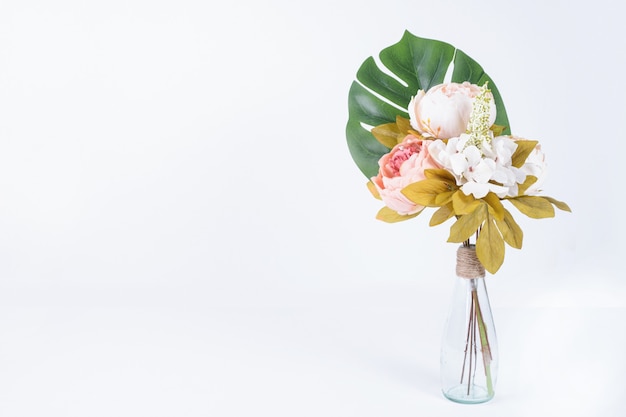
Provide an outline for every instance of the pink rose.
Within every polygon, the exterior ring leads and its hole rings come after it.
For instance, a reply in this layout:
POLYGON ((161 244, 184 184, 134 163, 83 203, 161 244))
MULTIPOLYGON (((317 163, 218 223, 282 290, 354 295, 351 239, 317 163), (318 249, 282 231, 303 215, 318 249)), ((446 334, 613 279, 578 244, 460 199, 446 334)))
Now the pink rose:
MULTIPOLYGON (((447 83, 434 86, 426 92, 419 90, 416 96, 410 101, 408 109, 411 126, 426 137, 432 137, 442 139, 457 137, 466 132, 474 99, 481 92, 480 87, 466 81, 461 84, 457 83, 447 83)), ((491 98, 490 126, 495 122, 496 114, 496 107, 492 96, 490 92, 491 98)))
POLYGON ((372 178, 372 182, 375 184, 384 203, 391 209, 402 215, 414 214, 420 211, 425 207, 417 205, 405 197, 401 192, 403 188, 412 183, 425 179, 424 170, 432 168, 442 168, 430 155, 426 141, 419 139, 412 135, 407 135, 401 144, 396 145, 389 153, 382 156, 379 161, 379 175, 372 178))

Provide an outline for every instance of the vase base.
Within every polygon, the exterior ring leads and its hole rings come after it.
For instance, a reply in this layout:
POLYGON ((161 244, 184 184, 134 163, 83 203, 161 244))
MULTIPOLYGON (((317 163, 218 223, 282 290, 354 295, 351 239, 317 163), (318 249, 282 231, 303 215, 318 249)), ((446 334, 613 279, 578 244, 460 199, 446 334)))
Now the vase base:
POLYGON ((477 404, 486 402, 492 399, 494 395, 494 393, 489 394, 487 389, 474 385, 470 388, 469 395, 467 385, 458 385, 447 390, 442 391, 444 396, 448 399, 455 402, 465 404, 477 404))

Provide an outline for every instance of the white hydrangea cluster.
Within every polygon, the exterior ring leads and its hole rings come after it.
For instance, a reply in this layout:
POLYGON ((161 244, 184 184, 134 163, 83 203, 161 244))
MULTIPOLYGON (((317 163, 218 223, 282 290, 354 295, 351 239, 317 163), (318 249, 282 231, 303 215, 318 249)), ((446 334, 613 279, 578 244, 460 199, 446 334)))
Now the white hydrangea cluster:
POLYGON ((511 158, 517 146, 512 138, 507 136, 499 136, 491 139, 490 143, 485 141, 477 145, 467 145, 471 138, 469 134, 463 134, 459 137, 449 139, 446 144, 441 140, 433 141, 429 147, 429 152, 436 161, 455 176, 457 184, 466 195, 472 194, 477 199, 485 197, 490 191, 501 198, 518 195, 518 184, 523 183, 526 177, 526 172, 520 168, 513 167, 511 158), (494 185, 491 181, 499 183, 494 185))

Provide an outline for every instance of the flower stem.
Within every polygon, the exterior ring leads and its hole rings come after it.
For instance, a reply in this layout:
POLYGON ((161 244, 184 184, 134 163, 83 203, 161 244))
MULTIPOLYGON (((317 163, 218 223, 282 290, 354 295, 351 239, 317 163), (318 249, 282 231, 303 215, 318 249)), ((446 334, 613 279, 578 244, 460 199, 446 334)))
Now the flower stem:
POLYGON ((464 352, 464 356, 460 381, 461 384, 463 384, 464 377, 467 360, 468 352, 472 355, 472 346, 475 342, 472 337, 473 317, 473 303, 470 306, 470 313, 468 323, 467 333, 465 347, 464 352))
POLYGON ((475 349, 474 349, 476 341, 475 334, 475 313, 473 303, 470 307, 470 314, 468 326, 468 335, 470 339, 469 352, 469 363, 468 374, 467 395, 470 395, 471 387, 473 379, 473 373, 472 369, 473 362, 475 367, 476 356, 475 353, 475 349))
POLYGON ((486 327, 479 304, 477 292, 475 286, 473 286, 472 291, 473 304, 475 305, 476 320, 478 324, 483 360, 485 371, 488 395, 493 395, 493 384, 490 365, 492 358, 486 327))

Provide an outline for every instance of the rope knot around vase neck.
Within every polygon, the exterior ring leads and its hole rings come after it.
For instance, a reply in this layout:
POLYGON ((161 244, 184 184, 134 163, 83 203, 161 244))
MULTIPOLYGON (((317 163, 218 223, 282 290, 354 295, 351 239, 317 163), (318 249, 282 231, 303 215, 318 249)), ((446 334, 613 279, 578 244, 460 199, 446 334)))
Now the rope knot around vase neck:
POLYGON ((485 269, 477 257, 474 244, 469 246, 462 246, 458 248, 457 253, 456 273, 459 277, 468 279, 481 278, 485 278, 485 269))

